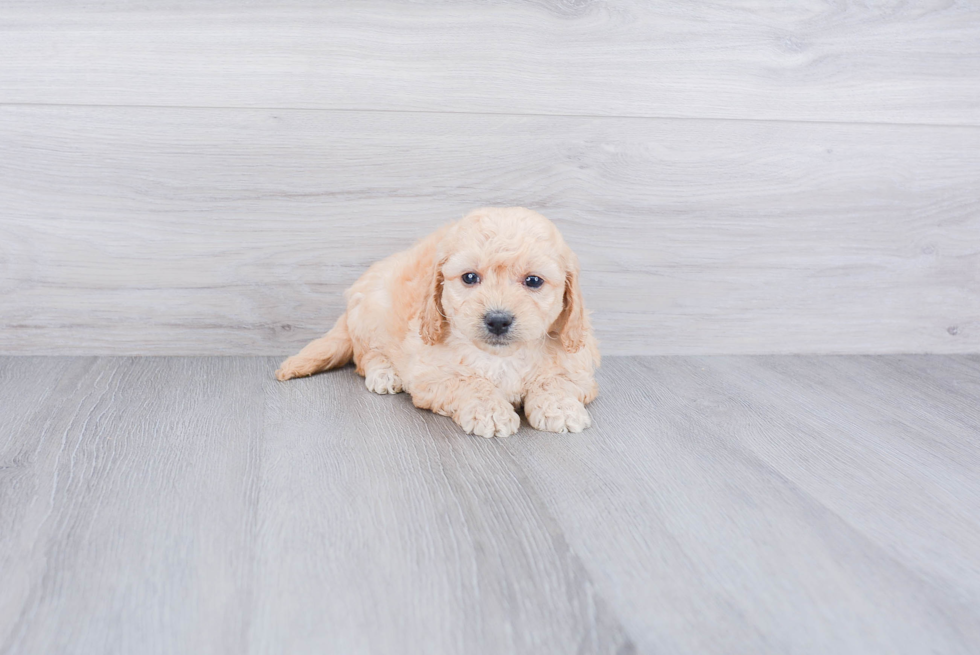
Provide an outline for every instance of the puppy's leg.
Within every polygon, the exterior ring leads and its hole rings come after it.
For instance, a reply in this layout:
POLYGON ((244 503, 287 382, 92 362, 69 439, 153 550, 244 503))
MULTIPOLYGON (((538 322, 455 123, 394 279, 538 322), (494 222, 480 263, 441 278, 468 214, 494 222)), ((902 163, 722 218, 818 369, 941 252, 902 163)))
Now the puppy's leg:
POLYGON ((595 391, 585 392, 569 379, 560 376, 538 378, 529 385, 524 398, 524 411, 530 425, 539 431, 580 433, 591 425, 591 419, 582 400, 591 400, 595 391))
POLYGON ((413 383, 410 389, 413 402, 417 407, 429 409, 436 413, 452 417, 467 433, 485 437, 506 437, 515 433, 520 427, 520 419, 513 406, 487 379, 478 376, 466 377, 454 377, 442 375, 419 376, 413 383))
POLYGON ((348 330, 345 312, 337 321, 334 327, 324 336, 311 342, 296 355, 291 357, 284 361, 276 372, 277 379, 283 381, 298 377, 308 376, 318 372, 342 366, 348 363, 353 355, 353 345, 348 330))
POLYGON ((359 358, 358 364, 364 375, 367 389, 377 394, 399 394, 403 389, 402 381, 395 371, 389 359, 380 353, 370 352, 359 358))

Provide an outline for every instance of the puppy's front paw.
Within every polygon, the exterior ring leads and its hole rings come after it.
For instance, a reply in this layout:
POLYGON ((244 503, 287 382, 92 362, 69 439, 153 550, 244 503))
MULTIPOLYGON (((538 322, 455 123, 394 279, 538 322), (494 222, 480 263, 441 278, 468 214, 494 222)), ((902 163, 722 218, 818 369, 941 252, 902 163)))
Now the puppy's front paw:
POLYGON ((583 403, 576 398, 545 395, 532 398, 525 399, 525 413, 530 425, 540 431, 578 433, 591 426, 591 418, 583 403))
POLYGON ((486 400, 472 401, 464 405, 456 414, 454 418, 461 427, 468 433, 484 437, 507 437, 515 433, 520 427, 520 417, 514 410, 512 405, 502 398, 491 398, 486 400))
POLYGON ((367 370, 365 377, 365 384, 368 390, 378 394, 395 394, 399 393, 404 389, 401 380, 390 366, 382 366, 367 370))

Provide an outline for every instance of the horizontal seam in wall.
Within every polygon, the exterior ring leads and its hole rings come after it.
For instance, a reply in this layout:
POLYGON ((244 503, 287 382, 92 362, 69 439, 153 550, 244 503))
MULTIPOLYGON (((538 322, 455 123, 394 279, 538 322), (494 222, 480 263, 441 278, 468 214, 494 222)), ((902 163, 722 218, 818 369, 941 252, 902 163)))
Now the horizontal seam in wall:
POLYGON ((640 115, 495 112, 407 109, 349 108, 325 107, 306 107, 187 105, 113 104, 78 103, 32 103, 0 101, 0 107, 49 107, 117 109, 155 109, 202 110, 317 112, 399 114, 493 116, 539 118, 690 121, 721 122, 729 121, 755 123, 773 123, 835 125, 855 125, 971 129, 980 128, 980 123, 937 123, 870 121, 832 121, 828 120, 727 117, 640 115))

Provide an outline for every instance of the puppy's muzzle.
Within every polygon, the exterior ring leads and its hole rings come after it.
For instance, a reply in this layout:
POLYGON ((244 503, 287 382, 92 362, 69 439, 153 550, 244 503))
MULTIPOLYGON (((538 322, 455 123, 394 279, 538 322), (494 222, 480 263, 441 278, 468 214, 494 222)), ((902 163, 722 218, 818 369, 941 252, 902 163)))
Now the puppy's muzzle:
POLYGON ((484 316, 484 324, 488 332, 497 337, 502 337, 508 333, 514 320, 514 314, 505 311, 496 310, 487 312, 484 316))

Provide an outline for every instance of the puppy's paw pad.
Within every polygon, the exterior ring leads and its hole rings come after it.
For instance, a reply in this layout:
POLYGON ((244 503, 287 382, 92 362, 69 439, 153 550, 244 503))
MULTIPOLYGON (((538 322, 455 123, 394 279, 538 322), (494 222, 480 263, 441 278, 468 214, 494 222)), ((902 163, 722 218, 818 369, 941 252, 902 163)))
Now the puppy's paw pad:
POLYGON ((578 433, 591 426, 591 418, 584 406, 577 398, 543 398, 525 405, 525 411, 529 424, 537 430, 553 432, 565 432, 578 433))
POLYGON ((517 432, 520 426, 520 417, 514 410, 512 405, 500 399, 483 403, 473 403, 460 410, 457 414, 456 419, 460 426, 468 433, 488 438, 493 437, 507 437, 517 432))
POLYGON ((365 379, 365 385, 369 391, 379 394, 395 394, 400 393, 403 389, 402 382, 392 368, 385 366, 371 369, 366 372, 365 379))

